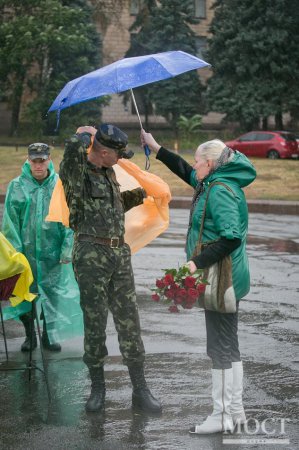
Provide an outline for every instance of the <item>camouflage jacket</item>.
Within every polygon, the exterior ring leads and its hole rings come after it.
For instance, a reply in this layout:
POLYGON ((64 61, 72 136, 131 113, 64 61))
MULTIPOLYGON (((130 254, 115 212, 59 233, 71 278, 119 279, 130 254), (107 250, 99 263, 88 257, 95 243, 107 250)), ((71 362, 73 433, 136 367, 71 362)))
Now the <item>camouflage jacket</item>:
POLYGON ((99 168, 87 160, 87 145, 80 140, 76 134, 66 141, 63 159, 60 165, 60 170, 59 174, 62 181, 70 214, 70 227, 79 234, 88 234, 104 238, 118 237, 122 237, 125 231, 124 224, 124 216, 125 212, 138 205, 143 203, 143 192, 140 187, 131 191, 120 192, 120 188, 113 168, 99 168))

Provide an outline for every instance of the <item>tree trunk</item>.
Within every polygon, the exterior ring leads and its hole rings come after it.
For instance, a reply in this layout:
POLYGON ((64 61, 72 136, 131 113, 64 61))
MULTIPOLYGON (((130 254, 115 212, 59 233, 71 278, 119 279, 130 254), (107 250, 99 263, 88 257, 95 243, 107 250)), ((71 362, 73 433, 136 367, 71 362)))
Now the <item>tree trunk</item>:
POLYGON ((22 79, 19 78, 14 87, 14 92, 12 100, 12 110, 11 121, 10 136, 16 136, 17 134, 18 127, 19 123, 19 118, 21 105, 21 101, 23 92, 23 85, 24 77, 20 78, 22 79))
POLYGON ((283 120, 281 111, 275 114, 275 126, 277 130, 282 130, 284 129, 283 124, 283 120))
POLYGON ((267 117, 263 117, 262 120, 262 129, 264 130, 268 130, 268 117, 266 116, 267 117))

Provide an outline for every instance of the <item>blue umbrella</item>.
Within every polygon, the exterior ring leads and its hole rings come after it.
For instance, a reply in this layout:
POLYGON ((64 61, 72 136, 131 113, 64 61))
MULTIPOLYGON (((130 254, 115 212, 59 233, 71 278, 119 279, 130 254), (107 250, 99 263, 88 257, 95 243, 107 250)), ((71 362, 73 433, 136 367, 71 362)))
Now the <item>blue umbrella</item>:
MULTIPOLYGON (((102 96, 131 90, 133 100, 141 127, 142 129, 142 125, 134 96, 132 89, 133 88, 173 77, 191 70, 198 69, 211 66, 208 63, 192 55, 182 51, 170 51, 161 53, 129 58, 125 58, 77 78, 67 83, 51 105, 48 112, 57 111, 57 129, 58 127, 60 111, 73 105, 98 98, 102 96)), ((148 148, 144 150, 148 153, 148 148)))

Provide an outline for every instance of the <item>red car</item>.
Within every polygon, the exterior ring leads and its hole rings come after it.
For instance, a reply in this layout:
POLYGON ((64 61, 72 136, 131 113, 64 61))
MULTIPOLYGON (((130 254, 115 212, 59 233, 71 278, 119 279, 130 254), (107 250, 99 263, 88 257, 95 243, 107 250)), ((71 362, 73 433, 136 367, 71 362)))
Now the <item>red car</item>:
POLYGON ((237 139, 230 141, 224 143, 231 148, 239 151, 250 157, 264 157, 272 159, 285 158, 299 158, 299 148, 294 134, 286 131, 253 131, 242 135, 237 139))

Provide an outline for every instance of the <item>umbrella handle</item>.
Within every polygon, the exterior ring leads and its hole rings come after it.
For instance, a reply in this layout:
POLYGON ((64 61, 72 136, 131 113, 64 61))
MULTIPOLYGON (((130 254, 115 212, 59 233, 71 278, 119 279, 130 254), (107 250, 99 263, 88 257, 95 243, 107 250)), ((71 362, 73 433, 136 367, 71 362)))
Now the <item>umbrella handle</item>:
POLYGON ((148 146, 147 144, 143 146, 145 155, 147 157, 149 157, 151 153, 151 151, 148 146))
POLYGON ((149 145, 145 145, 143 146, 146 159, 145 166, 145 170, 149 170, 150 168, 150 155, 151 151, 148 146, 149 145))

